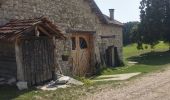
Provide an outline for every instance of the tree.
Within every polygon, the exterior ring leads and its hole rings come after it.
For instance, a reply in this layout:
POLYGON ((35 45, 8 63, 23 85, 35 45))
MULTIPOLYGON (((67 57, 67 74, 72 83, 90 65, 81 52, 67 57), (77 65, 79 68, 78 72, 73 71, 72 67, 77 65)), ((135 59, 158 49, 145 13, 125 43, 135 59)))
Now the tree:
POLYGON ((163 0, 142 0, 140 4, 142 5, 139 7, 141 11, 139 12, 141 13, 140 16, 141 22, 138 26, 138 32, 136 36, 137 37, 137 41, 136 41, 138 44, 139 48, 143 48, 141 47, 143 43, 151 45, 151 47, 153 47, 158 43, 161 38, 162 28, 164 16, 164 6, 163 6, 164 4, 165 3, 161 1, 163 0))
POLYGON ((163 34, 162 38, 164 42, 169 44, 169 48, 170 46, 170 0, 164 0, 164 14, 163 27, 163 32, 162 36, 163 34))
POLYGON ((133 34, 133 30, 132 32, 133 28, 140 22, 135 21, 133 22, 128 22, 124 24, 123 29, 123 44, 126 45, 131 44, 133 42, 132 38, 133 34))

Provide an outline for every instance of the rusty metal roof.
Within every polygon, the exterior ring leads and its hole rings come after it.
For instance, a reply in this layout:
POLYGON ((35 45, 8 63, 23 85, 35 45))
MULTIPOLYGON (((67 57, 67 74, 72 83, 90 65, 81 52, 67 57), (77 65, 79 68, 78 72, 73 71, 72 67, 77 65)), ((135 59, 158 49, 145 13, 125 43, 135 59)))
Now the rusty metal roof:
POLYGON ((12 20, 8 23, 5 25, 1 27, 0 28, 0 40, 4 40, 11 41, 15 40, 17 38, 24 36, 24 32, 31 29, 32 28, 38 25, 39 25, 45 30, 46 30, 47 33, 48 31, 48 36, 56 36, 60 38, 65 38, 62 32, 57 25, 54 24, 45 17, 41 17, 41 18, 28 19, 20 20, 12 20))

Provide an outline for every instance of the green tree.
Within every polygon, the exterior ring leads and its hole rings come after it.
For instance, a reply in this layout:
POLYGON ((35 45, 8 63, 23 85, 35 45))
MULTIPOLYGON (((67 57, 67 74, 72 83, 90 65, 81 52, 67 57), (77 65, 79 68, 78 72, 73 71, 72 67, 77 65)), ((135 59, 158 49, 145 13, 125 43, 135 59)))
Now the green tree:
POLYGON ((132 38, 133 34, 133 30, 132 32, 133 28, 140 22, 135 21, 133 22, 128 22, 124 24, 123 29, 123 44, 126 45, 131 44, 133 42, 132 38))
POLYGON ((142 5, 139 7, 141 11, 140 10, 141 15, 140 13, 141 22, 139 26, 138 24, 138 32, 136 36, 137 37, 136 41, 138 44, 139 48, 143 48, 141 47, 143 43, 151 45, 151 47, 153 47, 158 43, 161 38, 162 28, 164 16, 163 11, 164 13, 164 5, 163 7, 164 3, 161 1, 163 0, 142 0, 140 4, 142 5))
POLYGON ((164 42, 169 44, 169 48, 170 46, 170 0, 163 0, 164 2, 164 14, 163 27, 163 31, 162 38, 164 42))

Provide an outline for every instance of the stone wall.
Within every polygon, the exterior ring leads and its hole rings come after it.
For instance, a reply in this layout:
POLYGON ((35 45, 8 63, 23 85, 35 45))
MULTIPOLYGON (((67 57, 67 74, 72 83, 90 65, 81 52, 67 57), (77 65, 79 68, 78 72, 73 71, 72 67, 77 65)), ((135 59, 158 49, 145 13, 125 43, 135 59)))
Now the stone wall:
MULTIPOLYGON (((113 45, 117 47, 118 47, 120 57, 122 58, 122 28, 117 26, 102 24, 102 23, 96 15, 91 9, 87 1, 85 0, 5 0, 0 6, 0 25, 2 25, 6 23, 11 19, 22 19, 33 18, 37 17, 46 16, 55 23, 60 25, 64 30, 73 29, 77 30, 90 31, 96 31, 96 34, 94 35, 95 39, 94 45, 95 45, 94 49, 95 55, 95 65, 96 63, 100 64, 101 61, 100 56, 100 47, 99 47, 102 40, 101 41, 100 35, 113 35, 113 34, 117 37, 113 38, 115 39, 107 40, 107 46, 111 46, 113 45)), ((65 42, 68 47, 69 50, 70 48, 70 41, 68 38, 67 42, 62 41, 58 42, 56 42, 56 46, 57 50, 56 49, 57 54, 57 58, 59 66, 63 69, 68 69, 68 70, 64 70, 64 73, 68 73, 71 65, 71 60, 67 61, 68 62, 62 61, 61 56, 63 53, 63 48, 64 50, 63 44, 64 46, 65 42)), ((64 33, 68 36, 68 33, 64 33)))

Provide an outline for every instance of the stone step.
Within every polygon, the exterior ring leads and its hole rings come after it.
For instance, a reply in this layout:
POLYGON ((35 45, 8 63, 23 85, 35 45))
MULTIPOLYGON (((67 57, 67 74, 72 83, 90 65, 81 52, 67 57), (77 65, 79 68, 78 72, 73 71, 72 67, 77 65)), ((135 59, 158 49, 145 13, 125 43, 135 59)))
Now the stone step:
POLYGON ((4 78, 0 78, 0 82, 2 81, 6 81, 5 80, 4 78))
POLYGON ((6 84, 6 82, 5 78, 0 78, 0 85, 2 85, 6 84))

